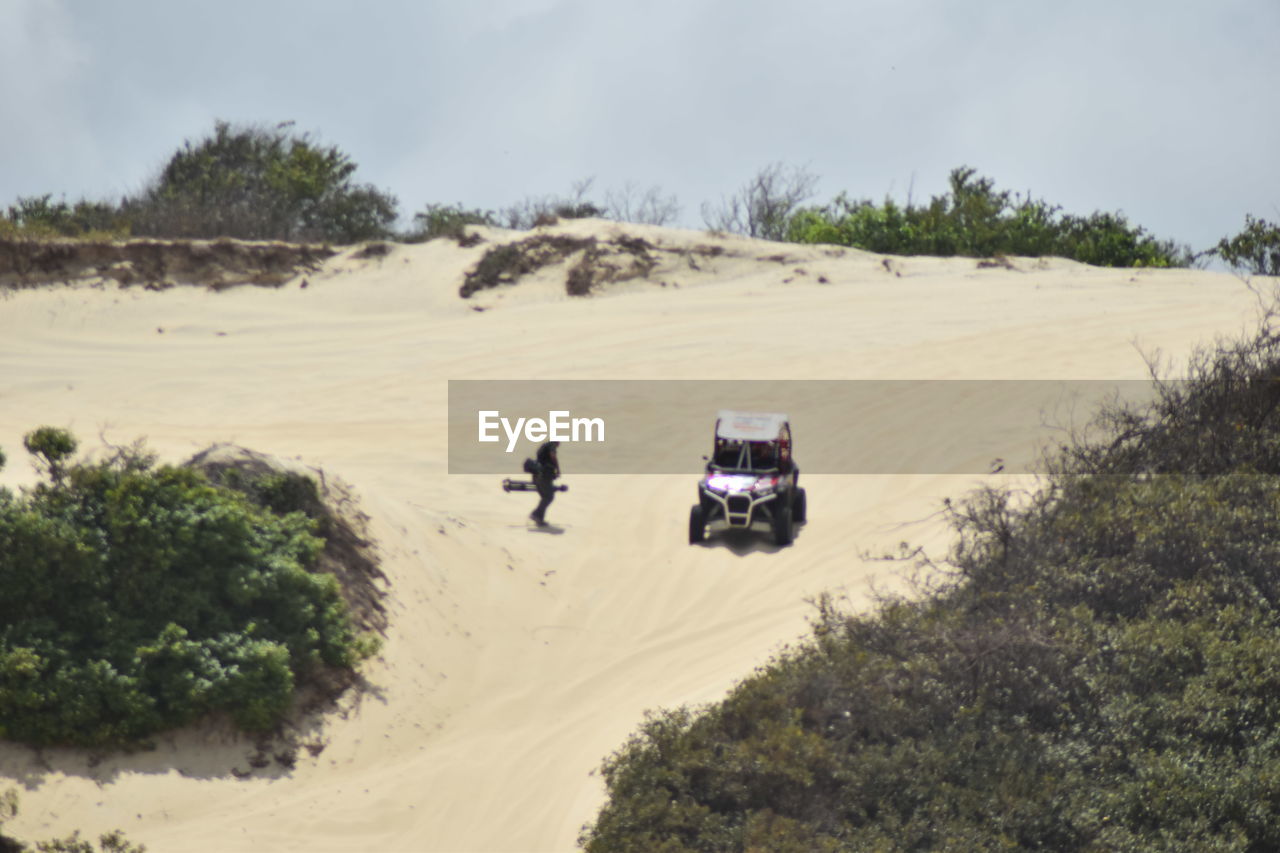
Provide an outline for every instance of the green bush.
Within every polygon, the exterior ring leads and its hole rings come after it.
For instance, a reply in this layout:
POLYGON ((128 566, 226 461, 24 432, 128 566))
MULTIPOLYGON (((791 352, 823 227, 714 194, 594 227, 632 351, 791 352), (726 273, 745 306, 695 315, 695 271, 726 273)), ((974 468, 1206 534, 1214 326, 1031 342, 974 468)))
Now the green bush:
POLYGON ((233 125, 219 120, 212 134, 194 143, 188 140, 170 159, 155 181, 135 196, 124 198, 119 205, 82 200, 73 205, 52 201, 52 195, 19 198, 0 219, 0 237, 27 238, 74 237, 89 239, 121 239, 131 235, 170 238, 228 238, 352 243, 389 237, 397 215, 395 196, 352 181, 357 165, 337 146, 322 146, 305 134, 290 134, 288 122, 269 128, 233 125))
POLYGON ((211 135, 195 143, 188 141, 170 159, 155 182, 136 197, 125 199, 120 209, 136 234, 163 237, 196 238, 226 237, 257 240, 328 241, 346 244, 389 236, 397 214, 395 197, 351 180, 358 166, 337 146, 322 147, 307 136, 288 133, 289 122, 271 128, 234 126, 219 120, 211 135))
POLYGON ((697 712, 686 709, 657 713, 603 766, 609 801, 580 838, 587 850, 774 850, 927 849, 1268 850, 1280 848, 1273 806, 1280 792, 1280 525, 1280 339, 1265 331, 1249 342, 1222 345, 1193 359, 1190 382, 1161 384, 1156 401, 1146 408, 1107 407, 1099 418, 1106 429, 1095 441, 1068 444, 1055 454, 1043 489, 1027 499, 990 487, 951 507, 957 538, 945 563, 929 566, 940 585, 919 598, 888 601, 874 613, 850 617, 822 599, 811 639, 750 676, 724 700, 697 712))
POLYGON ((64 461, 74 453, 78 445, 77 440, 68 431, 58 428, 45 426, 32 431, 24 437, 24 445, 28 452, 37 457, 43 468, 55 480, 61 480, 64 461))
POLYGON ((414 216, 415 227, 405 238, 407 242, 423 242, 442 237, 447 237, 459 241, 465 238, 465 226, 470 225, 481 225, 490 226, 498 224, 493 212, 465 208, 461 205, 429 204, 414 216))
POLYGON ((83 199, 74 205, 68 205, 65 201, 53 202, 50 193, 42 196, 19 197, 16 203, 9 206, 4 217, 0 219, 0 236, 38 238, 65 237, 108 240, 126 238, 129 234, 128 223, 115 206, 107 202, 93 202, 83 199))
POLYGON ((59 475, 17 497, 0 500, 0 736, 32 744, 114 745, 132 742, 216 711, 228 712, 242 728, 259 731, 271 728, 288 708, 295 686, 324 667, 352 667, 366 645, 357 637, 334 576, 308 571, 324 543, 315 535, 316 524, 301 511, 271 512, 265 504, 301 506, 316 494, 286 477, 261 484, 262 505, 231 489, 213 485, 196 469, 152 465, 150 459, 128 450, 103 463, 64 464, 75 440, 64 431, 44 428, 30 433, 28 445, 58 464, 59 475))
POLYGON ((900 206, 889 199, 878 206, 867 200, 853 201, 841 194, 828 206, 799 210, 789 217, 784 230, 787 241, 846 245, 884 254, 987 257, 1002 255, 1033 256, 1053 255, 1102 266, 1188 267, 1194 258, 1188 250, 1150 236, 1140 227, 1130 226, 1122 214, 1097 212, 1087 217, 1060 214, 1060 209, 1045 202, 996 190, 992 179, 977 176, 974 168, 962 167, 951 171, 949 191, 925 204, 900 206))
POLYGON ((1255 218, 1251 215, 1246 215, 1246 225, 1243 231, 1229 238, 1223 238, 1210 253, 1218 256, 1231 266, 1257 275, 1280 276, 1280 227, 1265 220, 1255 218))
POLYGON ((323 523, 326 515, 316 482, 310 477, 294 471, 279 471, 267 473, 253 474, 234 468, 228 468, 219 474, 219 484, 243 493, 256 505, 281 516, 297 512, 318 523, 323 523))

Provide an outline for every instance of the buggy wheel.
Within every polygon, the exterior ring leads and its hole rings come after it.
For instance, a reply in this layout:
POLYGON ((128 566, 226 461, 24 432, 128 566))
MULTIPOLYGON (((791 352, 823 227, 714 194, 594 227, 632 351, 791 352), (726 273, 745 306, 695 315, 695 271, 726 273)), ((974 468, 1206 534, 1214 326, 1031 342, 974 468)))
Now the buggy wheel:
POLYGON ((705 515, 701 506, 695 506, 691 508, 689 526, 689 544, 696 544, 705 540, 706 524, 705 515))
POLYGON ((807 520, 807 499, 805 489, 799 488, 796 493, 793 505, 793 521, 796 523, 805 523, 807 520))
POLYGON ((773 519, 773 530, 775 542, 778 546, 786 546, 791 544, 793 539, 793 517, 791 507, 784 505, 779 507, 773 519))

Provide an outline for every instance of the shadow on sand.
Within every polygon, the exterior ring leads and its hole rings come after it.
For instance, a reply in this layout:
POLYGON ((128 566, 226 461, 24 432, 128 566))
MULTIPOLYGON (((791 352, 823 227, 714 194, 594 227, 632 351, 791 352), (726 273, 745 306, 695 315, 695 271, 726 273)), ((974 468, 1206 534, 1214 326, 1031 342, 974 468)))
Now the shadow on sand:
POLYGON ((726 549, 738 556, 744 556, 755 553, 777 553, 793 546, 800 538, 805 527, 805 523, 797 523, 793 529, 793 545, 780 546, 775 543, 771 532, 767 531, 763 526, 758 529, 747 530, 737 529, 722 529, 708 532, 705 539, 696 546, 703 548, 719 548, 726 549))
POLYGON ((228 715, 217 713, 193 725, 158 735, 134 746, 111 749, 93 749, 66 747, 34 747, 11 742, 0 742, 0 777, 22 785, 26 790, 38 790, 48 776, 57 775, 86 778, 103 787, 124 774, 167 774, 175 770, 183 777, 207 780, 231 778, 271 780, 290 776, 298 762, 321 755, 327 743, 325 728, 335 718, 345 719, 354 714, 367 696, 385 704, 385 691, 358 675, 341 695, 325 695, 320 692, 302 692, 289 719, 273 732, 257 735, 247 734, 235 728, 228 715))

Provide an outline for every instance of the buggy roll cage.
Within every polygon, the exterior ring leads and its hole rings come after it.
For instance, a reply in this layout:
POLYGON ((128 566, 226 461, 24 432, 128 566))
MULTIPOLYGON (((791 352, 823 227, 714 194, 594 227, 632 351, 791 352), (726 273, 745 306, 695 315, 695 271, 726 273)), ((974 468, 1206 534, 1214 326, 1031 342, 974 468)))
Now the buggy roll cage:
POLYGON ((790 471, 792 466, 791 453, 791 431, 786 414, 771 413, 763 414, 722 410, 717 417, 713 454, 707 465, 707 469, 728 473, 768 474, 790 471))

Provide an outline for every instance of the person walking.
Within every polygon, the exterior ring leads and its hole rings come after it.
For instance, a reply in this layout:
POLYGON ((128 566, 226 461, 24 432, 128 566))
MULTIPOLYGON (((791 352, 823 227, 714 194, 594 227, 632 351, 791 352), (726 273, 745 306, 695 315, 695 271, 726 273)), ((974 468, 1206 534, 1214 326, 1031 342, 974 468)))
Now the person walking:
POLYGON ((559 441, 547 441, 539 449, 536 456, 536 469, 533 475, 534 484, 540 497, 539 503, 529 517, 540 527, 548 526, 545 520, 546 510, 553 501, 556 491, 554 482, 560 475, 557 453, 559 441))

